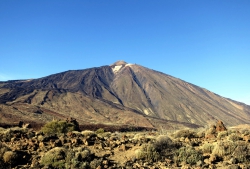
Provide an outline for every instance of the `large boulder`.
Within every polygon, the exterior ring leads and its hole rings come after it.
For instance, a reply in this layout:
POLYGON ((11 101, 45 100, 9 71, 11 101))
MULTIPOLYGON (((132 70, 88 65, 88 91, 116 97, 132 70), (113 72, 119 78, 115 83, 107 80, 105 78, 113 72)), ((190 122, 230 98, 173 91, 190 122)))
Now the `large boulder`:
POLYGON ((221 120, 219 120, 216 125, 216 131, 218 132, 223 131, 227 131, 227 130, 224 124, 221 120))

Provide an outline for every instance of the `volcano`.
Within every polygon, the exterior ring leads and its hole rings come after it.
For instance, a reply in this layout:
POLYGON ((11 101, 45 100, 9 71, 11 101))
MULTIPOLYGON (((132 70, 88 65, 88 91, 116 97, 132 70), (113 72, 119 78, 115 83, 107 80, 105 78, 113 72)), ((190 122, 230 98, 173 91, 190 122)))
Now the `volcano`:
POLYGON ((54 119, 65 119, 69 117, 75 118, 81 124, 94 124, 125 125, 170 129, 185 127, 196 127, 209 125, 218 120, 222 120, 226 125, 230 126, 249 123, 250 119, 250 106, 218 95, 208 90, 163 73, 135 64, 130 64, 123 61, 117 61, 114 64, 80 70, 71 70, 36 79, 28 80, 16 80, 0 82, 0 122, 9 123, 21 120, 30 122, 45 123, 54 119))

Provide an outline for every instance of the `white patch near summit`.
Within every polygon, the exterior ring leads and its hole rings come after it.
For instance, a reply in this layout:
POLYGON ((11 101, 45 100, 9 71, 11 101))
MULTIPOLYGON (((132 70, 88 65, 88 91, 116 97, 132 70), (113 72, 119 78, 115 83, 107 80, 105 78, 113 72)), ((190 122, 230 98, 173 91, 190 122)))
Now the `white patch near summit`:
POLYGON ((134 64, 126 64, 124 65, 117 65, 112 68, 113 72, 116 73, 124 67, 128 66, 132 66, 134 64))
POLYGON ((114 73, 118 72, 122 67, 122 65, 118 65, 120 66, 116 66, 113 68, 112 69, 114 73))
POLYGON ((134 64, 129 64, 131 63, 124 65, 126 66, 130 66, 134 64))

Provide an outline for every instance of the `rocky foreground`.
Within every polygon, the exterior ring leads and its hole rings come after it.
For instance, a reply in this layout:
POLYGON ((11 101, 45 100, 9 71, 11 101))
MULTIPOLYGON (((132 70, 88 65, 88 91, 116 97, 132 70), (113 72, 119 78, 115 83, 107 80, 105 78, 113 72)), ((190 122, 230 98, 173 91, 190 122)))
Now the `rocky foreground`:
MULTIPOLYGON (((250 131, 247 129, 227 130, 220 120, 216 125, 212 126, 206 130, 204 129, 197 131, 186 130, 172 131, 157 131, 135 132, 105 132, 102 128, 95 131, 86 130, 82 131, 72 131, 72 125, 67 126, 66 130, 60 128, 54 124, 46 127, 37 132, 32 129, 16 127, 5 129, 0 127, 0 168, 16 168, 20 169, 41 168, 45 169, 62 168, 74 169, 83 168, 99 169, 104 168, 110 169, 117 168, 212 168, 223 168, 242 169, 250 167, 250 131)), ((66 123, 59 123, 64 125, 66 123)))

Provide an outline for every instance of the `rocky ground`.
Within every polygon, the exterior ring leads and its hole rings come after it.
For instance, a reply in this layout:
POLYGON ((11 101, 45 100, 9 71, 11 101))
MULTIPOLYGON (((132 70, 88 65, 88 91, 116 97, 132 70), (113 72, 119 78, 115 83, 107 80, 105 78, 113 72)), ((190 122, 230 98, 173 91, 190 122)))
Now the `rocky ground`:
POLYGON ((33 129, 16 127, 4 129, 0 127, 0 168, 14 168, 19 169, 41 168, 45 169, 60 168, 67 168, 71 169, 84 168, 110 168, 182 168, 219 168, 244 169, 250 167, 250 146, 249 142, 250 138, 250 131, 247 129, 227 130, 220 120, 217 124, 207 129, 202 129, 194 131, 189 130, 169 131, 121 132, 105 132, 102 128, 95 131, 86 130, 80 131, 73 131, 62 133, 46 133, 45 130, 35 131, 33 129))

